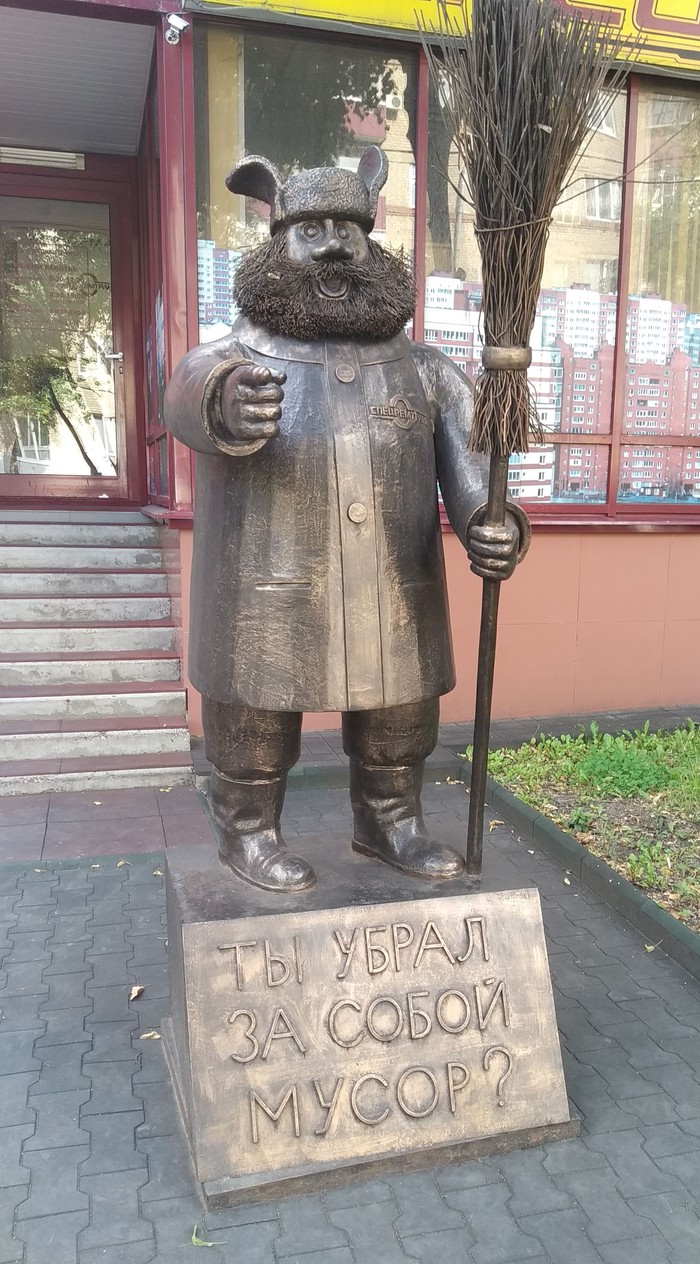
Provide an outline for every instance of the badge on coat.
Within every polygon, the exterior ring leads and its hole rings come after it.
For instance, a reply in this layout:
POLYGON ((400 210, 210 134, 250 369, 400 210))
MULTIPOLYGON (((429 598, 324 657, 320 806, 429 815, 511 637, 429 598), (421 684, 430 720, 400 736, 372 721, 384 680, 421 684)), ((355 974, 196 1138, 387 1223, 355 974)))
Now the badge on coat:
POLYGON ((370 416, 389 421, 403 429, 408 430, 418 421, 428 423, 428 417, 421 412, 411 407, 410 403, 402 396, 397 395, 391 398, 389 405, 370 405, 369 410, 370 416))

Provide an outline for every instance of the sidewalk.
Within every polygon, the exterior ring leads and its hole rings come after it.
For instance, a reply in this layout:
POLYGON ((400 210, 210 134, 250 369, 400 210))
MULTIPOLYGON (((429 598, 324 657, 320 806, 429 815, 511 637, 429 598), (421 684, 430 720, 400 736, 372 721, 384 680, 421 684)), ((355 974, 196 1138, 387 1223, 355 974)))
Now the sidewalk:
MULTIPOLYGON (((529 1151, 355 1185, 321 1195, 202 1215, 178 1125, 160 1040, 139 1038, 157 1029, 168 1008, 162 867, 164 847, 184 842, 214 845, 195 790, 181 788, 28 797, 0 802, 0 1094, 0 1264, 188 1264, 403 1264, 412 1259, 432 1264, 692 1264, 700 1258, 700 986, 603 903, 500 824, 486 836, 515 885, 536 883, 541 892, 569 1093, 584 1122, 580 1139, 529 1151), (144 994, 129 1004, 130 985, 143 985, 144 994), (190 1245, 194 1227, 211 1248, 190 1245)), ((305 832, 350 836, 350 815, 346 789, 298 788, 287 796, 284 827, 290 844, 302 850, 305 832)), ((447 842, 462 843, 469 801, 462 786, 428 783, 424 797, 426 813, 447 842)))

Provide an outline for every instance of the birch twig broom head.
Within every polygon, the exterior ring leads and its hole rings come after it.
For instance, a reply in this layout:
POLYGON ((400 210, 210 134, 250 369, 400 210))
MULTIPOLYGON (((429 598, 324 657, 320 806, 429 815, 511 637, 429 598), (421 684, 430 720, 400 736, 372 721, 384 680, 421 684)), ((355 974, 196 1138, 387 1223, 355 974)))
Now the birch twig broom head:
POLYGON ((438 0, 438 24, 422 30, 423 46, 452 131, 468 202, 472 205, 482 265, 484 370, 477 382, 470 447, 474 450, 502 455, 527 450, 529 434, 541 442, 542 434, 526 375, 531 356, 528 345, 534 319, 553 209, 590 132, 598 125, 626 72, 619 35, 601 20, 559 7, 555 0, 472 0, 470 18, 466 0, 458 7, 459 25, 454 19, 456 4, 438 0))

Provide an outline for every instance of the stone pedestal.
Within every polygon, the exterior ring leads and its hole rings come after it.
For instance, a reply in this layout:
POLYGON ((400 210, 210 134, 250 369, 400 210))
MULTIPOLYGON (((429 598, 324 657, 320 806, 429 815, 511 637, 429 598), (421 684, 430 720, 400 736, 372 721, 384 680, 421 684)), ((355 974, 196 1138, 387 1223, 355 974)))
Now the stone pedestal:
POLYGON ((579 1123, 570 1119, 537 889, 469 891, 466 880, 428 885, 353 854, 345 840, 306 837, 302 849, 318 872, 318 887, 301 895, 280 897, 244 885, 200 847, 168 850, 167 886, 172 1015, 165 1027, 166 1048, 197 1176, 208 1208, 342 1183, 351 1176, 430 1165, 575 1135, 579 1123))

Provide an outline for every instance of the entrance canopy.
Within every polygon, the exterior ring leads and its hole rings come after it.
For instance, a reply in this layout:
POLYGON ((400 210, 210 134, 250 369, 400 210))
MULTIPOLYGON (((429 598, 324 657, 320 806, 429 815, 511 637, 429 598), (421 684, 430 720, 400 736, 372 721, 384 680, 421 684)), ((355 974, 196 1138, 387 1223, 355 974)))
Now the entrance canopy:
POLYGON ((0 7, 0 145, 86 153, 133 155, 137 153, 151 63, 154 33, 150 25, 0 7))

